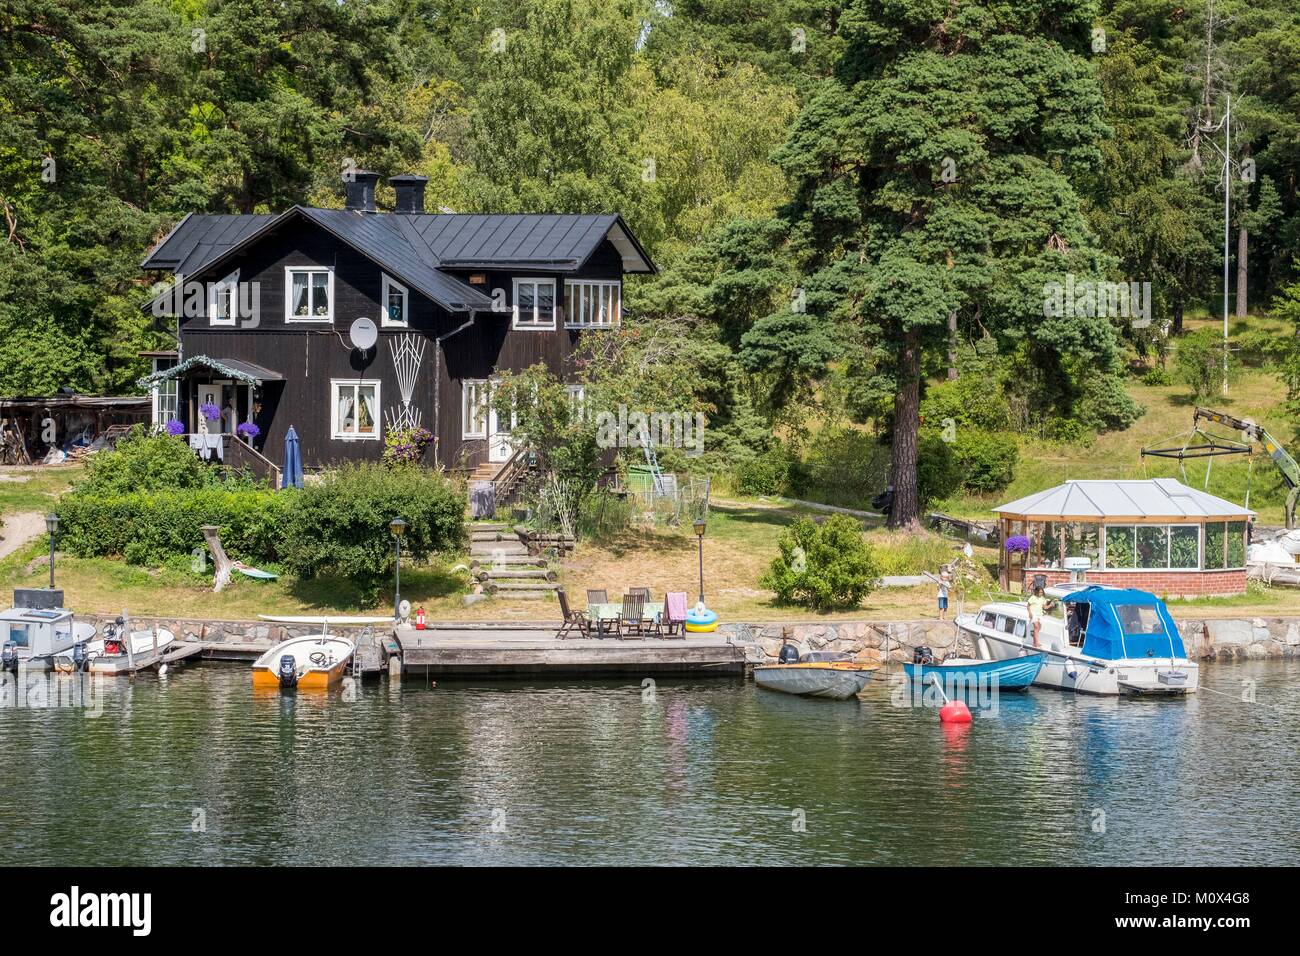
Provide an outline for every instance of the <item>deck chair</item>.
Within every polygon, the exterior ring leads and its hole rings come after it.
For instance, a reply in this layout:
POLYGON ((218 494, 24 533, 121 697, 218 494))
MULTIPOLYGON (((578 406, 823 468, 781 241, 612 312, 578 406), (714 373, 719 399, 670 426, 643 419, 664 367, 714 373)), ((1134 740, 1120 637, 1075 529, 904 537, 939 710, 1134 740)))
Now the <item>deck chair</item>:
POLYGON ((663 637, 679 637, 684 639, 686 635, 684 624, 686 620, 688 596, 685 592, 668 592, 665 596, 665 605, 662 624, 663 624, 663 637))
MULTIPOLYGON (((603 604, 608 603, 608 595, 606 589, 587 589, 588 614, 590 618, 590 609, 593 604, 603 604)), ((591 618, 590 623, 594 628, 598 636, 608 632, 609 626, 613 621, 591 618)))
POLYGON ((649 601, 651 594, 649 587, 633 587, 628 590, 628 593, 633 596, 640 596, 643 601, 649 601))
POLYGON ((584 612, 571 609, 569 605, 566 591, 562 587, 556 590, 564 620, 560 628, 555 635, 556 639, 564 639, 577 631, 577 636, 586 637, 590 636, 590 622, 584 612))
POLYGON ((623 609, 618 621, 619 638, 639 637, 643 636, 644 598, 639 594, 628 593, 623 599, 623 609))

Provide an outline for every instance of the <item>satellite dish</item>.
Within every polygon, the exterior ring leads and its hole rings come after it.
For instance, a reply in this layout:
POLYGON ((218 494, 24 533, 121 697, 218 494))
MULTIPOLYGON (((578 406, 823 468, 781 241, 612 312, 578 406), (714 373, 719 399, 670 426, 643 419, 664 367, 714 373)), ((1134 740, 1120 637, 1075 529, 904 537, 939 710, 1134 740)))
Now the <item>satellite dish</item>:
POLYGON ((376 344, 378 336, 377 328, 374 322, 368 318, 359 317, 350 325, 349 338, 354 348, 364 351, 368 350, 376 344))

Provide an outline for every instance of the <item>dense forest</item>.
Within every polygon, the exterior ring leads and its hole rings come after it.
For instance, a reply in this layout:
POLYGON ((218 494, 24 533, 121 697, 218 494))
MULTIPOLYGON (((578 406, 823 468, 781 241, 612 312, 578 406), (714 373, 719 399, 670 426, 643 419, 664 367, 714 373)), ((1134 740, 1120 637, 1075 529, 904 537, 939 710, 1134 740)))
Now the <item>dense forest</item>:
POLYGON ((660 265, 660 275, 628 282, 626 326, 604 346, 639 373, 628 400, 706 412, 709 452, 688 466, 726 470, 757 489, 782 482, 814 436, 841 435, 855 459, 895 487, 895 523, 914 522, 925 495, 954 479, 997 488, 1003 434, 1024 432, 1070 440, 1129 425, 1141 412, 1122 385, 1135 360, 1157 366, 1187 317, 1220 309, 1225 188, 1229 189, 1233 311, 1267 311, 1275 300, 1300 319, 1295 257, 1300 231, 1300 10, 1292 0, 843 0, 474 0, 4 0, 0 15, 0 394, 135 390, 140 350, 169 343, 140 309, 151 293, 138 265, 146 250, 186 212, 268 212, 296 203, 341 207, 348 166, 429 176, 428 205, 461 211, 621 211, 660 265), (1116 315, 1097 304, 1049 308, 1045 289, 1092 289, 1103 283, 1151 283, 1146 308, 1116 315))

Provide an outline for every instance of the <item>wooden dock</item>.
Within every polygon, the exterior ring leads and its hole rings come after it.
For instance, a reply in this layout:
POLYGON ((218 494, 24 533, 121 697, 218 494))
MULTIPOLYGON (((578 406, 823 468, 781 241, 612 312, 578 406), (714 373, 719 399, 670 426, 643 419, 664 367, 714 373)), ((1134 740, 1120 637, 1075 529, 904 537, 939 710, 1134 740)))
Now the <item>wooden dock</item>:
POLYGON ((86 672, 111 676, 121 676, 175 664, 201 653, 203 649, 198 642, 174 642, 156 653, 151 650, 135 656, 130 660, 126 655, 94 658, 86 664, 86 672))
POLYGON ((742 675, 745 667, 745 650, 718 634, 690 634, 685 638, 623 640, 611 637, 596 639, 575 638, 555 639, 556 626, 530 627, 526 625, 466 625, 422 630, 401 627, 393 632, 401 654, 403 673, 417 675, 496 676, 514 675, 685 674, 710 675, 742 675))

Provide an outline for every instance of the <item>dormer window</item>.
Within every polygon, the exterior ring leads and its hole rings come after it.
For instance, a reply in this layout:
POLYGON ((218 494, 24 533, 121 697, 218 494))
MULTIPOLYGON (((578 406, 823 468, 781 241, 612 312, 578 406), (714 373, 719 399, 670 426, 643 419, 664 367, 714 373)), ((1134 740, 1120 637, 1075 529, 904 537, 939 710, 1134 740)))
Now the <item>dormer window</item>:
POLYGON ((515 278, 514 283, 514 327, 520 329, 550 330, 555 328, 555 301, 556 284, 553 278, 515 278))
POLYGON ((238 314, 238 297, 239 269, 218 282, 210 283, 208 289, 208 311, 210 326, 235 326, 238 314))
POLYGON ((286 267, 286 322, 314 322, 333 323, 333 269, 326 267, 286 267))
POLYGON ((386 327, 408 327, 408 306, 409 294, 407 288, 390 277, 385 273, 382 278, 381 292, 382 314, 382 325, 386 327))

